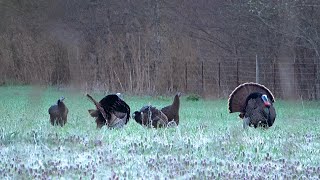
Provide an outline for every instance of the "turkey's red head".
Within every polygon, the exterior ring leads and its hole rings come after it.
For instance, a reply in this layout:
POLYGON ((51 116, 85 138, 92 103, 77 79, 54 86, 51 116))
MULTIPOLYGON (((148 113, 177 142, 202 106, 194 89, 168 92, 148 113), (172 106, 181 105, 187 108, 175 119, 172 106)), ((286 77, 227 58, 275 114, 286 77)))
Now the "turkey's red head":
POLYGON ((265 106, 268 107, 272 106, 271 105, 271 104, 266 94, 263 94, 261 97, 263 101, 265 106))

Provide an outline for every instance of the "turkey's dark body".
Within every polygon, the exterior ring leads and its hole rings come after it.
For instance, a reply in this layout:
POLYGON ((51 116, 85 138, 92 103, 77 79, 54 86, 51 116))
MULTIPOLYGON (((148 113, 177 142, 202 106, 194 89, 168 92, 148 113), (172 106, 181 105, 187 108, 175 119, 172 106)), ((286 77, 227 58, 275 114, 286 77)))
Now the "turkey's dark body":
POLYGON ((103 116, 100 111, 97 110, 98 114, 98 117, 96 117, 96 123, 98 128, 100 128, 105 125, 107 124, 107 121, 105 120, 107 119, 110 123, 109 127, 112 127, 117 124, 114 123, 110 120, 119 120, 119 119, 124 122, 119 122, 123 125, 128 123, 130 116, 130 108, 127 104, 127 103, 117 96, 112 94, 113 95, 108 95, 102 99, 99 103, 105 111, 106 112, 106 119, 103 117, 103 116), (115 119, 114 117, 115 115, 115 119))
POLYGON ((230 113, 240 112, 239 117, 243 119, 243 126, 245 129, 248 125, 256 128, 260 126, 265 127, 270 127, 274 124, 276 116, 276 112, 273 103, 276 101, 271 91, 266 87, 260 84, 256 83, 244 83, 235 88, 233 92, 229 96, 228 104, 230 113))
POLYGON ((57 104, 50 107, 48 111, 50 116, 50 122, 53 126, 58 125, 63 126, 67 123, 67 119, 68 109, 62 101, 58 100, 57 104))
POLYGON ((144 126, 156 128, 160 128, 167 127, 168 121, 167 116, 162 112, 156 108, 151 106, 143 106, 140 111, 135 111, 133 117, 137 123, 144 126))
POLYGON ((272 104, 269 106, 265 106, 261 98, 262 94, 260 93, 252 93, 247 99, 247 101, 245 109, 243 113, 245 118, 249 118, 249 125, 255 127, 255 128, 260 126, 265 127, 271 127, 275 121, 276 115, 275 109, 273 105, 272 104))

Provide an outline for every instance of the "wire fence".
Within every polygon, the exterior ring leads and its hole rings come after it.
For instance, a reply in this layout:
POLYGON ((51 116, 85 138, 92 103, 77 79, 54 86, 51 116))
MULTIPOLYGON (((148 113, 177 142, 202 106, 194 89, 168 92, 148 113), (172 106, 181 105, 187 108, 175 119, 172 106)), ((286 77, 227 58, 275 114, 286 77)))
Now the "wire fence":
POLYGON ((262 84, 269 88, 273 92, 276 97, 285 98, 297 98, 313 100, 314 99, 319 99, 320 95, 319 64, 314 62, 301 62, 297 61, 289 62, 275 61, 264 58, 248 58, 244 59, 238 58, 240 59, 233 59, 196 63, 185 63, 185 86, 184 88, 186 92, 200 94, 211 97, 222 98, 228 97, 232 90, 240 84, 246 82, 257 82, 262 84))
POLYGON ((159 61, 150 60, 148 57, 142 58, 133 58, 129 61, 117 57, 93 56, 88 58, 85 54, 82 56, 75 54, 70 53, 58 54, 55 60, 48 61, 37 59, 39 61, 28 61, 22 60, 16 63, 12 63, 12 61, 4 61, 3 66, 0 70, 0 85, 12 81, 27 84, 38 83, 36 84, 63 85, 72 85, 78 88, 103 90, 107 92, 125 92, 137 94, 158 94, 170 93, 180 91, 188 94, 193 93, 212 98, 227 98, 234 88, 245 82, 258 82, 269 88, 277 98, 291 98, 308 99, 312 100, 316 99, 320 99, 320 72, 319 59, 294 59, 253 57, 213 58, 210 60, 202 61, 196 58, 182 59, 174 58, 170 58, 159 61))

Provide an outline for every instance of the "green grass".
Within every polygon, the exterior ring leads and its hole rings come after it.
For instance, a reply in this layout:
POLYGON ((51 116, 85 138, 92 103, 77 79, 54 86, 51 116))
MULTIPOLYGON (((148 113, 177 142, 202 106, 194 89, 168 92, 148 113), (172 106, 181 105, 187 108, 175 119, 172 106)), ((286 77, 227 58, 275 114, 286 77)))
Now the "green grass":
MULTIPOLYGON (((115 177, 131 179, 162 179, 166 178, 183 179, 232 179, 257 178, 268 179, 274 178, 297 179, 320 178, 320 102, 300 101, 284 101, 278 100, 275 104, 277 116, 274 126, 267 130, 249 128, 248 132, 242 129, 242 122, 238 118, 236 113, 232 114, 227 113, 227 100, 208 100, 190 101, 184 96, 181 101, 180 118, 180 124, 177 128, 159 129, 148 129, 141 126, 131 119, 125 128, 119 130, 97 129, 93 118, 89 116, 87 110, 93 108, 93 104, 84 97, 84 92, 66 91, 59 91, 52 88, 46 88, 25 86, 0 87, 0 179, 30 179, 34 178, 73 179, 103 179, 115 177), (68 122, 63 128, 50 126, 48 109, 61 95, 66 97, 65 103, 69 109, 68 122)), ((125 100, 131 108, 132 113, 149 103, 158 108, 172 103, 172 97, 131 97, 125 96, 125 100)), ((97 99, 101 99, 104 95, 100 93, 92 94, 97 99)))

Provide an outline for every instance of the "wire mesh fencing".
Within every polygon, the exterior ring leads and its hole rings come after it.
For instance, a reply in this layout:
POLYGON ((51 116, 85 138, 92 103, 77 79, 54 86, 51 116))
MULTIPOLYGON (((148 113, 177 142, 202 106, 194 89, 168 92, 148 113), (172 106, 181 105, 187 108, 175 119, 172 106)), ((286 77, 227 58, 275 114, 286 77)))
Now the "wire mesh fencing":
POLYGON ((276 61, 265 58, 261 58, 257 62, 254 56, 253 58, 237 58, 214 61, 195 63, 185 63, 185 85, 184 90, 189 93, 194 93, 212 97, 223 98, 228 97, 232 90, 240 84, 246 82, 258 82, 266 86, 273 92, 276 97, 285 98, 297 98, 314 100, 312 99, 319 99, 320 95, 319 83, 319 64, 312 62, 303 62, 296 61, 290 62, 276 61))

